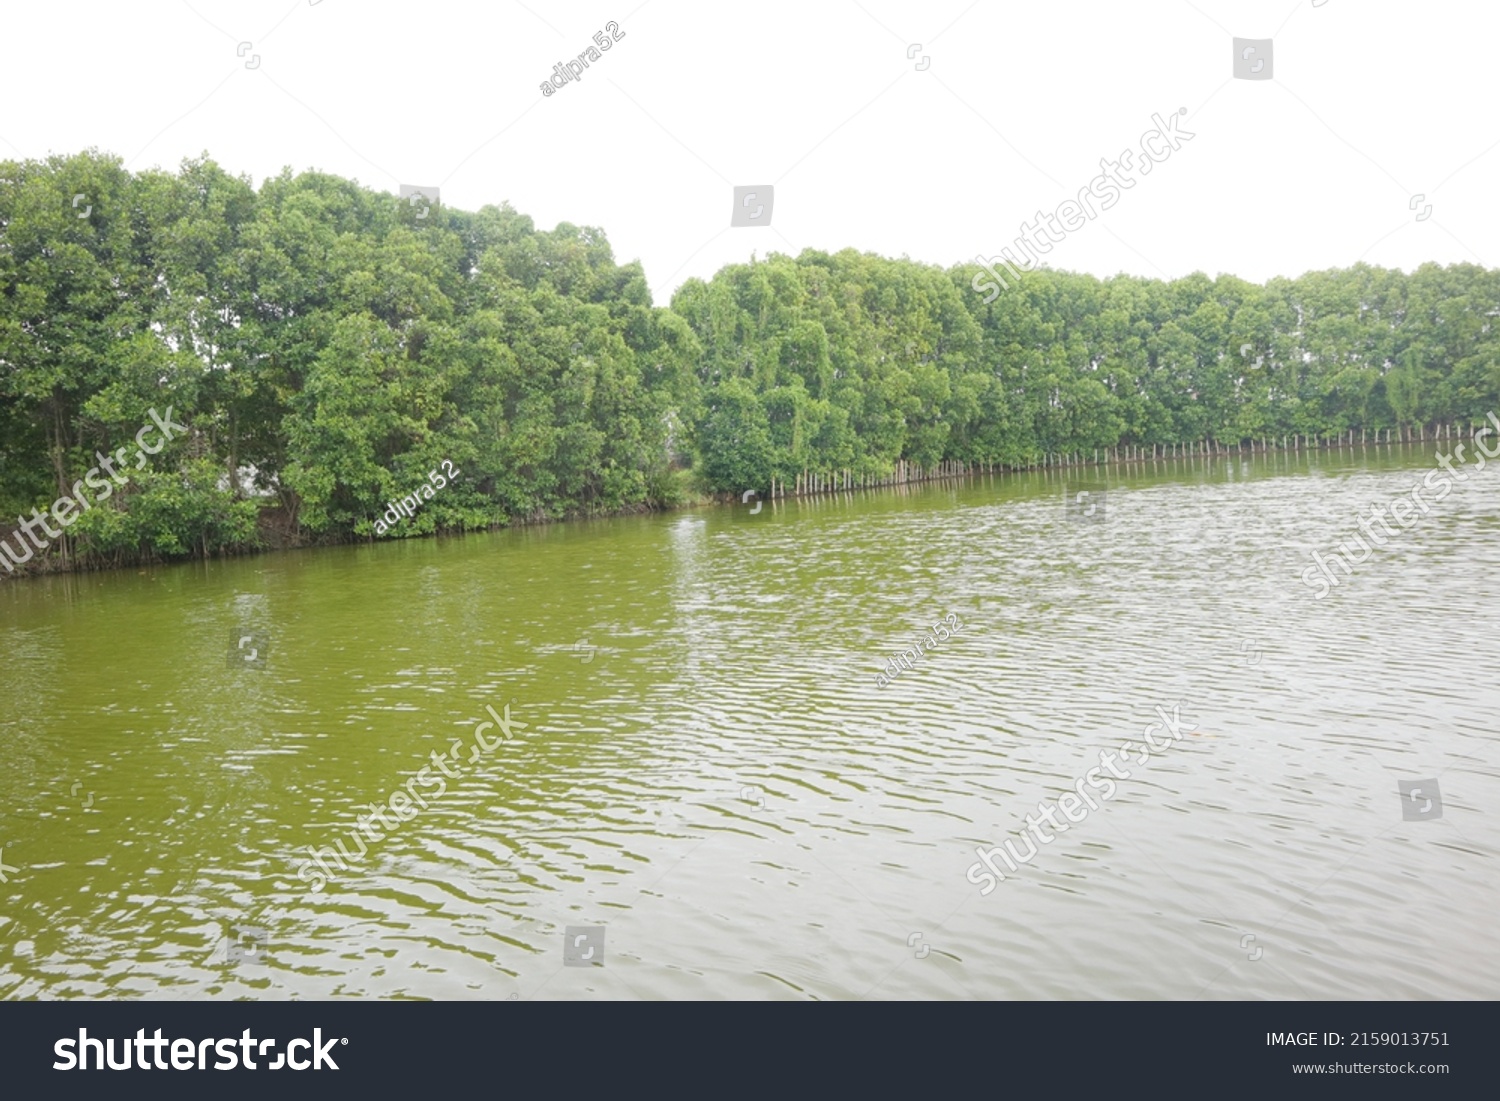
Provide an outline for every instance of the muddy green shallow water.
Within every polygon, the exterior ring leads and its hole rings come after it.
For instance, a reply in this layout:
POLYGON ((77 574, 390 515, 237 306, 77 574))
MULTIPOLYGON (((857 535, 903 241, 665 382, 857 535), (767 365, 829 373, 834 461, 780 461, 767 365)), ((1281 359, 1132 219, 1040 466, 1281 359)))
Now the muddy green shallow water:
POLYGON ((991 477, 889 491, 410 542, 0 585, 0 996, 11 998, 1490 998, 1500 993, 1496 623, 1500 616, 1500 468, 1476 473, 1320 599, 1301 579, 1310 552, 1348 539, 1363 508, 1407 493, 1433 465, 1431 450, 1355 450, 991 477), (968 876, 977 848, 998 845, 1119 746, 1176 703, 1197 732, 1172 742, 986 895, 968 876), (963 627, 882 685, 887 662, 952 614, 963 627), (1068 482, 1103 485, 1102 518, 1075 520, 1063 507, 1068 482))

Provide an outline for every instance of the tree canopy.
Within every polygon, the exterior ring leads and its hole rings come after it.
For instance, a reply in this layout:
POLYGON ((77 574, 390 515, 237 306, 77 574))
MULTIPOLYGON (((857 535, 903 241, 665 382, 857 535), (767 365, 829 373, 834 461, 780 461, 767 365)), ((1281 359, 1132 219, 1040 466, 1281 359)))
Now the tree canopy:
POLYGON ((467 213, 432 203, 424 210, 330 174, 284 172, 256 189, 204 157, 167 171, 126 172, 118 158, 91 151, 39 161, 0 161, 0 517, 46 509, 166 406, 188 429, 70 528, 60 552, 100 561, 213 553, 263 544, 372 537, 384 509, 448 460, 464 474, 394 530, 404 535, 671 505, 686 491, 738 494, 813 472, 879 480, 902 463, 928 470, 943 462, 1019 467, 1056 453, 1475 422, 1500 405, 1500 273, 1473 265, 1425 266, 1410 274, 1362 265, 1255 285, 1229 276, 1159 280, 1030 271, 996 297, 974 292, 977 266, 941 267, 851 251, 774 255, 684 283, 668 307, 653 304, 639 263, 617 264, 602 230, 563 223, 546 232, 506 204, 467 213))

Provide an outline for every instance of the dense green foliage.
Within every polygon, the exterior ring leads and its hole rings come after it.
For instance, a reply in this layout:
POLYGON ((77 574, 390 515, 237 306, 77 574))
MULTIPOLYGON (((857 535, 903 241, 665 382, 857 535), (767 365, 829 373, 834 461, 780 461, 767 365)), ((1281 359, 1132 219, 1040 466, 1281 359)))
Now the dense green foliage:
POLYGON ((940 460, 1013 466, 1034 463, 1046 454, 1091 454, 1095 448, 1254 441, 1479 420, 1500 405, 1500 273, 1473 266, 1425 266, 1411 275, 1364 266, 1254 285, 1232 277, 1191 276, 1170 283, 1124 276, 1107 279, 1044 270, 1028 274, 996 296, 975 293, 986 278, 976 267, 936 268, 845 251, 835 256, 811 252, 728 268, 707 284, 690 281, 673 300, 704 346, 697 374, 708 413, 698 438, 714 485, 759 484, 769 472, 788 481, 796 470, 848 470, 877 477, 900 458, 930 470, 940 460))
POLYGON ((687 465, 700 492, 734 492, 794 481, 802 472, 882 479, 901 461, 928 470, 942 461, 1015 466, 1103 447, 1245 440, 1477 420, 1500 404, 1500 273, 1466 265, 1404 273, 1361 266, 1254 285, 1231 277, 1163 281, 1036 271, 995 297, 975 292, 976 266, 938 267, 847 251, 772 257, 683 284, 669 308, 653 306, 639 264, 617 265, 602 232, 565 223, 546 233, 506 205, 467 213, 436 206, 421 209, 330 175, 284 173, 255 189, 204 158, 175 172, 127 173, 116 158, 93 153, 0 165, 0 517, 45 508, 167 406, 190 431, 156 455, 110 501, 82 514, 58 548, 107 560, 254 546, 270 530, 291 541, 371 536, 381 512, 448 459, 464 474, 394 529, 400 535, 674 504, 687 465))

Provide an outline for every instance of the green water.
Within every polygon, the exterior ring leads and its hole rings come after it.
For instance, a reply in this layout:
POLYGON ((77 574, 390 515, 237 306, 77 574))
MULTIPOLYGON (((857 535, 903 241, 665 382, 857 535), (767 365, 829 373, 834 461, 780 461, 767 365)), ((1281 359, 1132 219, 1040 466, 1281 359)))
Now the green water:
POLYGON ((1495 755, 1500 472, 1479 472, 1321 601, 1300 580, 1309 552, 1347 537, 1361 508, 1404 492, 1433 465, 1430 451, 1374 449, 988 477, 886 491, 512 531, 0 584, 0 875, 0 997, 423 998, 1493 997, 1500 986, 1495 755), (1157 705, 1177 702, 1198 727, 987 896, 965 877, 977 846, 998 845, 1041 800, 1073 787, 1102 749, 1138 735, 1157 705), (427 796, 412 817, 366 831, 362 857, 349 831, 396 790, 427 796), (964 626, 882 687, 886 662, 951 614, 964 626), (1396 783, 1416 777, 1441 785, 1442 817, 1407 821, 1396 783), (1071 480, 1107 486, 1103 522, 1074 522, 1062 507, 1071 480), (567 927, 604 928, 593 966, 566 966, 567 927), (341 839, 356 860, 316 884, 307 850, 341 839), (487 705, 526 727, 474 750, 487 705), (440 795, 432 756, 457 742, 440 795))

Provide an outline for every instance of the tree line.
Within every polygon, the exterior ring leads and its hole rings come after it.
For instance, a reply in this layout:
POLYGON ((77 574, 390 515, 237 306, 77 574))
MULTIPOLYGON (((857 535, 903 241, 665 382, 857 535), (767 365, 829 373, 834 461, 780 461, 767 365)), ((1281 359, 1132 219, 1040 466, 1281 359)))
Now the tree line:
POLYGON ((1123 275, 1107 279, 1043 269, 1023 274, 998 295, 977 293, 979 265, 936 266, 852 251, 774 255, 683 283, 668 306, 654 306, 639 263, 617 264, 602 230, 564 223, 546 232, 506 204, 468 213, 432 203, 422 209, 331 174, 284 172, 255 188, 203 156, 174 171, 128 172, 117 157, 94 151, 0 165, 0 529, 70 494, 76 482, 166 408, 186 430, 137 469, 108 501, 80 511, 46 553, 52 563, 95 565, 374 537, 384 511, 446 461, 464 474, 391 532, 402 536, 676 505, 695 495, 873 482, 955 468, 1011 469, 1111 449, 1181 449, 1465 425, 1500 407, 1500 272, 1473 265, 1425 266, 1410 274, 1362 265, 1259 284, 1199 274, 1168 282, 1123 275))

